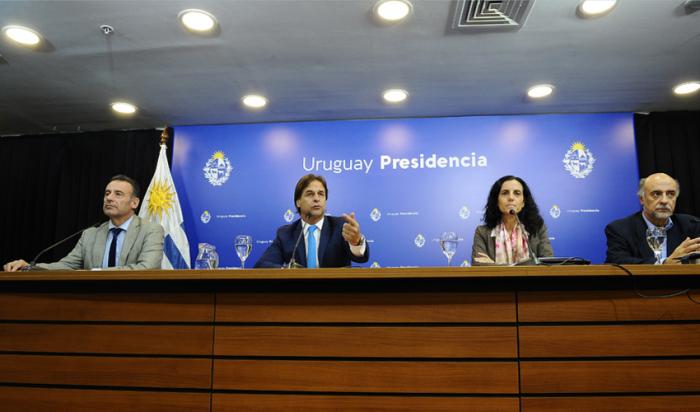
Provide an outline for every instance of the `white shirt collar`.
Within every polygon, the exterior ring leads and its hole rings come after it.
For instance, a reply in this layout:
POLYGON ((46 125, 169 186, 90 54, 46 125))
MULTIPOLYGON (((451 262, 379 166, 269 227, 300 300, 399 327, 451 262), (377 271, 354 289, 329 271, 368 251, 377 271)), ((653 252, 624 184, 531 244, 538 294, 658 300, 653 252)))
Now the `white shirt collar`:
MULTIPOLYGON (((321 220, 314 224, 319 232, 322 230, 323 224, 325 220, 325 215, 321 220)), ((305 234, 307 230, 310 225, 302 219, 302 230, 303 230, 305 234)))
MULTIPOLYGON (((118 226, 120 228, 126 232, 135 215, 135 214, 128 219, 122 225, 118 226)), ((116 227, 118 227, 114 225, 110 219, 109 223, 109 227, 107 228, 111 229, 116 227)))
MULTIPOLYGON (((648 220, 645 215, 642 211, 642 216, 649 229, 656 227, 653 223, 648 220)), ((673 226, 673 222, 671 218, 670 216, 664 228, 666 231, 670 230, 673 226)))

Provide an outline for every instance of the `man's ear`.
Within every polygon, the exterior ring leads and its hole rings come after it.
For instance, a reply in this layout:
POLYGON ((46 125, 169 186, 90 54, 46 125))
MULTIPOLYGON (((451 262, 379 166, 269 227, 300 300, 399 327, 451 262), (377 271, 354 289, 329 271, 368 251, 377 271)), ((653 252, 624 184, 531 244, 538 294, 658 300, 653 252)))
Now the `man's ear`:
POLYGON ((134 211, 135 210, 138 208, 140 201, 141 200, 137 197, 132 197, 131 201, 131 207, 134 211))

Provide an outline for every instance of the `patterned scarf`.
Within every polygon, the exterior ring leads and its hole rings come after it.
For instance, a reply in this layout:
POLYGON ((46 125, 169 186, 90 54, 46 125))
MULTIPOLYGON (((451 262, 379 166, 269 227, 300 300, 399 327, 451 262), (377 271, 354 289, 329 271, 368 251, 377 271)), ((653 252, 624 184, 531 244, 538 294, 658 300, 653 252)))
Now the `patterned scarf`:
POLYGON ((495 237, 495 264, 513 264, 530 259, 528 244, 528 232, 520 225, 516 225, 511 233, 507 232, 505 225, 502 221, 492 230, 491 235, 495 237))

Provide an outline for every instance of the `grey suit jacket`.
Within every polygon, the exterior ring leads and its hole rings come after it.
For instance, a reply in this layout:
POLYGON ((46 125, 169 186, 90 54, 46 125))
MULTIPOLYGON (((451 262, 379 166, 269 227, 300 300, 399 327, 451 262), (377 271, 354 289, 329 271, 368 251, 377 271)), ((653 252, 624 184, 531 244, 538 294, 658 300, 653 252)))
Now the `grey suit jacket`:
MULTIPOLYGON (((475 258, 481 251, 495 261, 495 237, 490 235, 492 230, 485 225, 481 225, 476 228, 472 248, 472 265, 476 266, 481 265, 488 265, 490 264, 476 262, 475 258)), ((553 251, 548 236, 546 225, 543 225, 535 235, 531 235, 528 240, 528 248, 538 257, 546 257, 553 256, 553 251)))
MULTIPOLYGON (((135 215, 126 233, 123 244, 118 265, 109 270, 126 270, 155 269, 160 268, 163 255, 164 232, 162 226, 141 219, 135 215)), ((53 270, 71 270, 101 268, 110 224, 106 222, 96 228, 90 228, 84 231, 74 249, 66 256, 59 261, 54 263, 36 265, 42 268, 53 270)))

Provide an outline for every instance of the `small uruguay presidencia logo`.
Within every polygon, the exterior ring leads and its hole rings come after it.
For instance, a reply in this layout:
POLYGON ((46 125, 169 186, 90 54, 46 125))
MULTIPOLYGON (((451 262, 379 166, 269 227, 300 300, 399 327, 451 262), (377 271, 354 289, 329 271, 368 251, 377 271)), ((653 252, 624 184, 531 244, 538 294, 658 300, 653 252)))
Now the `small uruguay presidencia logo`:
POLYGON ((374 208, 371 212, 370 215, 370 219, 371 217, 372 221, 376 222, 380 220, 382 215, 378 208, 374 208))
POLYGON ((596 160, 593 155, 585 146, 582 142, 574 142, 565 155, 563 161, 565 170, 566 170, 574 177, 578 179, 580 178, 584 178, 590 174, 593 169, 593 166, 596 160))
POLYGON ((291 223, 294 218, 294 213, 289 209, 287 209, 283 216, 284 220, 288 223, 291 223))
POLYGON ((460 265, 460 267, 469 267, 471 266, 468 260, 464 260, 460 265))
POLYGON ((419 233, 415 238, 414 240, 414 244, 419 248, 422 248, 425 244, 426 240, 424 236, 423 235, 419 233))
POLYGON ((221 186, 227 181, 233 168, 229 160, 222 151, 216 151, 207 161, 204 168, 202 169, 205 177, 212 186, 221 186))
POLYGON ((370 268, 381 268, 380 264, 376 261, 375 261, 371 264, 370 268))
POLYGON ((561 214, 561 211, 558 205, 554 204, 550 209, 549 212, 550 216, 555 219, 559 218, 561 214))
POLYGON ((459 215, 462 219, 466 219, 465 220, 469 218, 471 213, 468 207, 467 206, 463 206, 459 211, 459 215))
POLYGON ((209 211, 207 210, 205 210, 200 216, 200 220, 205 224, 209 223, 211 219, 211 215, 209 211))

